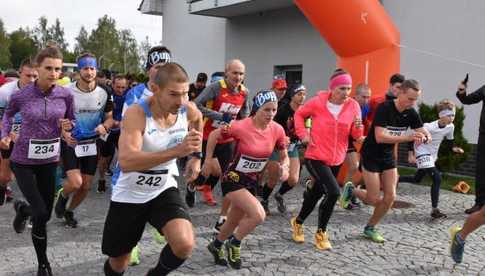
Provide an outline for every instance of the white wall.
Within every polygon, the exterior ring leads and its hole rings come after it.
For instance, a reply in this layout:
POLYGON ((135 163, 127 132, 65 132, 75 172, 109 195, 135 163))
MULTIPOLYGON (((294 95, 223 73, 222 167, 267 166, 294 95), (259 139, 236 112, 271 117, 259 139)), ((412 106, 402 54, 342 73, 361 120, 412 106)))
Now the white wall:
POLYGON ((258 14, 247 15, 229 19, 227 26, 226 59, 239 58, 246 64, 247 75, 245 83, 253 94, 259 90, 270 87, 275 65, 288 65, 303 64, 303 82, 309 90, 309 94, 313 95, 316 90, 326 89, 328 78, 335 68, 336 61, 333 52, 319 34, 296 7, 292 7, 258 14))
MULTIPOLYGON (((430 0, 408 0, 404 1, 384 0, 384 6, 401 32, 401 44, 409 48, 401 48, 401 72, 409 78, 414 78, 421 82, 423 89, 423 100, 427 103, 432 103, 448 97, 458 103, 455 94, 458 83, 463 79, 466 73, 470 72, 469 90, 473 91, 485 83, 485 57, 484 53, 485 35, 485 18, 483 12, 485 8, 485 1, 430 0), (456 61, 450 59, 457 59, 483 65, 479 66, 456 61), (426 54, 419 52, 410 48, 431 52, 426 54)), ((465 137, 472 143, 476 143, 478 135, 478 126, 482 104, 478 104, 465 107, 466 118, 464 128, 465 137)))
POLYGON ((213 72, 223 70, 224 66, 225 50, 225 33, 226 19, 194 15, 188 14, 188 5, 185 0, 163 0, 163 44, 171 50, 175 61, 183 65, 193 82, 198 72, 205 72, 210 76, 213 72))

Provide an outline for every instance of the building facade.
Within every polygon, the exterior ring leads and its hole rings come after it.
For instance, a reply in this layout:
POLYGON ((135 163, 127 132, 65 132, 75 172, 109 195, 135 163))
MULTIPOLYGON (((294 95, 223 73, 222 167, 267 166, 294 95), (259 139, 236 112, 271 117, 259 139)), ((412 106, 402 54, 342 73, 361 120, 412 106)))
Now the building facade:
MULTIPOLYGON (((225 61, 232 58, 240 58, 247 65, 247 78, 245 84, 254 92, 269 87, 273 76, 281 75, 287 78, 289 82, 303 82, 312 94, 327 87, 328 77, 336 66, 336 56, 330 47, 291 0, 144 0, 139 8, 144 12, 150 12, 150 6, 159 8, 158 14, 163 14, 163 43, 173 51, 174 59, 185 67, 193 79, 198 72, 210 73, 223 70, 225 61)), ((485 19, 481 13, 485 8, 485 1, 430 0, 426 1, 412 0, 402 1, 385 0, 380 1, 400 32, 400 72, 408 77, 421 81, 423 91, 422 100, 427 103, 434 103, 446 97, 457 101, 455 94, 457 85, 466 73, 470 73, 469 87, 471 92, 485 83, 485 56, 481 55, 485 29, 485 19)), ((472 143, 476 143, 481 104, 465 107, 466 119, 464 129, 465 137, 472 143)))

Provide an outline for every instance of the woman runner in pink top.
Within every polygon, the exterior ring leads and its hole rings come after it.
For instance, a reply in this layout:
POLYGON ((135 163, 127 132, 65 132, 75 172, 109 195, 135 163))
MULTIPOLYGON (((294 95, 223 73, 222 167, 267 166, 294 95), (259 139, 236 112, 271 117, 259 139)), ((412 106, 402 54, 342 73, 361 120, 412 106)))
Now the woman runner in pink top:
POLYGON ((304 241, 303 222, 310 214, 321 197, 326 195, 320 204, 318 212, 318 227, 315 237, 315 244, 318 250, 332 249, 328 238, 327 225, 340 194, 340 189, 336 179, 340 167, 344 160, 348 146, 348 138, 350 134, 357 141, 362 140, 363 131, 360 106, 355 100, 349 97, 352 85, 351 76, 343 70, 337 69, 331 77, 329 84, 330 91, 321 92, 311 99, 296 112, 294 117, 297 136, 308 146, 305 155, 305 164, 314 181, 313 186, 305 192, 302 207, 297 217, 290 219, 293 230, 293 241, 300 243, 304 241), (312 128, 309 135, 304 122, 306 118, 312 118, 312 128))
POLYGON ((208 138, 206 153, 206 166, 216 166, 217 159, 213 158, 214 148, 218 139, 234 138, 237 144, 234 156, 222 178, 222 193, 230 202, 230 210, 227 216, 227 220, 222 226, 220 232, 212 242, 208 245, 208 249, 214 257, 216 264, 226 266, 228 262, 235 269, 241 268, 240 249, 241 240, 251 232, 255 227, 263 222, 265 218, 265 211, 254 195, 258 184, 258 178, 263 170, 267 161, 275 148, 279 151, 281 167, 281 180, 285 181, 288 177, 289 159, 287 153, 287 139, 283 128, 273 120, 277 110, 277 97, 273 91, 267 90, 258 93, 253 100, 253 115, 245 119, 232 122, 230 126, 214 130, 208 138), (222 246, 227 238, 230 238, 225 244, 228 256, 226 261, 222 246))

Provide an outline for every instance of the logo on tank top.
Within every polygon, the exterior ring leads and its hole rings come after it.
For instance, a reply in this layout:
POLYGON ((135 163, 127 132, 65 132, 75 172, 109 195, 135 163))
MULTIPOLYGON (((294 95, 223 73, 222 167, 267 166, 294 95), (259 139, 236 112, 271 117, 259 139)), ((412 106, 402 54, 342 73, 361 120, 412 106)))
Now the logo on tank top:
POLYGON ((182 143, 182 142, 184 138, 184 136, 180 135, 178 136, 172 137, 167 145, 167 148, 172 148, 182 143))
POLYGON ((158 130, 156 129, 152 129, 148 130, 147 134, 150 135, 154 133, 154 132, 158 130))

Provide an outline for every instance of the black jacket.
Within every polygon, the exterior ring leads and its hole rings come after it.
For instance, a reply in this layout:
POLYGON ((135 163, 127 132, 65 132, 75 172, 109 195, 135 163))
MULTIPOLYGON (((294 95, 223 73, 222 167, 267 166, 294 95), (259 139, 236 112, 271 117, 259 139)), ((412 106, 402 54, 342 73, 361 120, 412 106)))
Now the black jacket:
MULTIPOLYGON (((474 92, 469 94, 460 94, 458 91, 456 94, 457 97, 462 104, 469 105, 481 102, 485 99, 485 85, 484 85, 474 92)), ((485 134, 485 110, 483 104, 482 105, 480 120, 479 133, 480 135, 485 134)))

